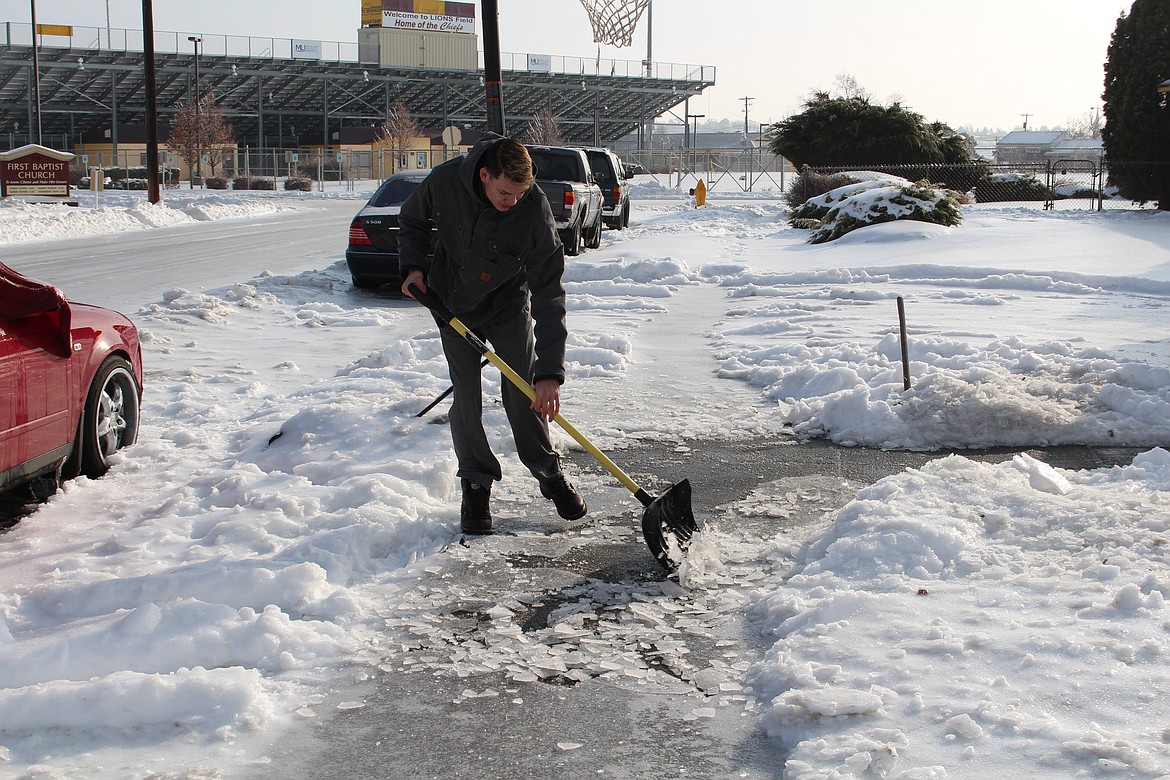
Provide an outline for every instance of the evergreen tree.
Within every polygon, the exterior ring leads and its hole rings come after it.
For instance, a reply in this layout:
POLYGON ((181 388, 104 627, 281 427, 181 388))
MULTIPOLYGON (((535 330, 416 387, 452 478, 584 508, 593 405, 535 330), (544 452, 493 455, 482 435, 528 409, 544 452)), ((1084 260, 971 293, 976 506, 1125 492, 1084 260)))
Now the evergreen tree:
POLYGON ((967 163, 975 159, 970 139, 940 122, 926 124, 922 116, 896 103, 888 107, 873 104, 867 96, 833 97, 824 92, 817 92, 805 103, 803 111, 773 126, 767 133, 770 150, 786 158, 796 166, 847 166, 893 164, 967 163))
POLYGON ((1160 209, 1170 209, 1170 108, 1166 94, 1158 94, 1158 85, 1170 77, 1170 4, 1165 0, 1134 0, 1129 13, 1119 17, 1109 46, 1105 68, 1104 104, 1105 124, 1102 136, 1111 182, 1118 186, 1123 195, 1138 201, 1157 201, 1160 209), (1133 166, 1126 163, 1158 163, 1154 165, 1133 166))

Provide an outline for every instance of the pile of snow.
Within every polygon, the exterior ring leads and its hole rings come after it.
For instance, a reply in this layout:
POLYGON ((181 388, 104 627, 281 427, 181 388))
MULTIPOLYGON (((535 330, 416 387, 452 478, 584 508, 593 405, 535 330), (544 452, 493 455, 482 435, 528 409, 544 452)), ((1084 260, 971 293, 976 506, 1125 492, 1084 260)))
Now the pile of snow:
POLYGON ((812 228, 809 242, 816 244, 831 241, 861 227, 898 220, 910 220, 948 226, 958 225, 963 218, 955 194, 923 183, 914 184, 896 177, 873 178, 836 188, 822 195, 811 198, 792 212, 790 221, 794 226, 812 228))
MULTIPOLYGON (((520 639, 513 595, 482 607, 493 646, 444 638, 449 604, 463 597, 446 577, 458 526, 458 489, 447 429, 414 415, 450 384, 433 320, 416 305, 354 291, 340 255, 318 267, 237 279, 232 256, 223 258, 223 285, 201 293, 179 288, 130 312, 143 334, 147 380, 140 439, 102 480, 77 479, 0 540, 0 773, 34 777, 209 776, 266 760, 267 745, 298 720, 331 713, 329 692, 341 675, 388 664, 432 675, 468 675, 468 697, 487 694, 475 676, 502 667, 517 687, 550 674, 629 677, 651 693, 670 690, 680 723, 712 717, 693 697, 719 691, 758 703, 761 725, 791 753, 784 771, 791 777, 1161 776, 1170 773, 1165 597, 1170 591, 1170 454, 1170 352, 1162 335, 1170 300, 1166 214, 1045 215, 1030 209, 972 210, 958 229, 903 221, 874 225, 828 244, 809 246, 778 199, 733 200, 694 210, 677 191, 635 211, 630 230, 606 232, 603 248, 570 260, 567 413, 602 449, 654 436, 679 442, 678 465, 715 432, 736 441, 785 431, 880 447, 1031 445, 1061 442, 1144 447, 1129 466, 1085 471, 1056 470, 1025 454, 997 464, 950 456, 865 487, 807 537, 742 531, 744 518, 784 519, 816 498, 810 482, 760 485, 751 499, 720 508, 684 562, 683 587, 580 584, 530 645, 520 639), (747 610, 776 641, 761 658, 744 643, 719 646, 726 655, 680 682, 620 649, 623 641, 647 642, 686 664, 688 636, 708 635, 747 610), (912 388, 904 391, 894 306, 900 296, 909 308, 912 388), (585 620, 600 609, 615 620, 585 620)), ((297 200, 228 193, 170 200, 162 210, 137 203, 76 210, 0 207, 0 241, 84 234, 86 218, 108 232, 162 225, 170 217, 246 218, 297 200)), ((485 422, 506 474, 495 495, 518 515, 534 497, 498 404, 486 405, 485 422)), ((591 534, 607 540, 619 531, 601 523, 541 540, 550 559, 591 534)), ((484 371, 485 394, 499 396, 499 373, 484 371)), ((601 492, 609 477, 585 475, 586 494, 601 492)))
POLYGON ((159 204, 151 204, 143 193, 81 193, 78 198, 82 205, 77 207, 56 203, 31 203, 15 199, 0 199, 0 243, 19 243, 102 235, 195 223, 212 220, 253 218, 296 208, 293 203, 276 200, 259 200, 245 196, 208 198, 199 193, 169 193, 159 204))
POLYGON ((1170 452, 1157 448, 1135 458, 1132 466, 1089 472, 1060 471, 1024 454, 997 465, 950 457, 878 482, 837 513, 830 530, 808 547, 790 579, 755 605, 757 615, 778 641, 747 678, 765 703, 764 728, 792 749, 785 768, 788 777, 979 777, 1164 776, 1170 766, 1167 740, 1166 597, 1170 592, 1170 452))

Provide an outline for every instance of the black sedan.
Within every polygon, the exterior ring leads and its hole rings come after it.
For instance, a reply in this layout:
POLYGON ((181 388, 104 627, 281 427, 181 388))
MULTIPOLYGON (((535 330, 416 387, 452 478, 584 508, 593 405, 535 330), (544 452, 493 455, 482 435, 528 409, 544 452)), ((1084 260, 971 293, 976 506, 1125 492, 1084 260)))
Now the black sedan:
POLYGON ((346 261, 355 287, 366 290, 374 290, 388 284, 393 288, 390 292, 399 295, 402 281, 399 270, 398 229, 398 218, 402 205, 431 171, 427 169, 400 171, 384 181, 354 218, 350 224, 346 261))

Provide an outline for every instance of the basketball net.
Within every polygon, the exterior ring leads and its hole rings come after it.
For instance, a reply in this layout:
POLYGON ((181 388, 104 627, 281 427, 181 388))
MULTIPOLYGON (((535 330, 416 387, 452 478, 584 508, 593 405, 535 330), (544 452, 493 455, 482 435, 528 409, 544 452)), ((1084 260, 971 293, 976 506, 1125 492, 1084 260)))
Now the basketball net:
POLYGON ((651 0, 580 0, 587 13, 594 32, 594 42, 619 47, 627 47, 631 45, 634 32, 640 17, 651 0))

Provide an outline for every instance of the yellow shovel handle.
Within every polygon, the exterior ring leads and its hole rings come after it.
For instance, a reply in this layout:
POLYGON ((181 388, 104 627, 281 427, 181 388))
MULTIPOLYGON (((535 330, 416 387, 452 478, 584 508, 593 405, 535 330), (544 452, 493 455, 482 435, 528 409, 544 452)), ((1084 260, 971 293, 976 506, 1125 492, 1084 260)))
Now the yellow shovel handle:
MULTIPOLYGON (((626 474, 621 468, 591 442, 570 422, 562 414, 558 414, 552 419, 576 441, 631 492, 640 498, 645 494, 633 479, 626 474)), ((489 348, 456 317, 451 315, 447 323, 467 340, 508 379, 531 399, 535 401, 535 388, 523 378, 489 348)))

